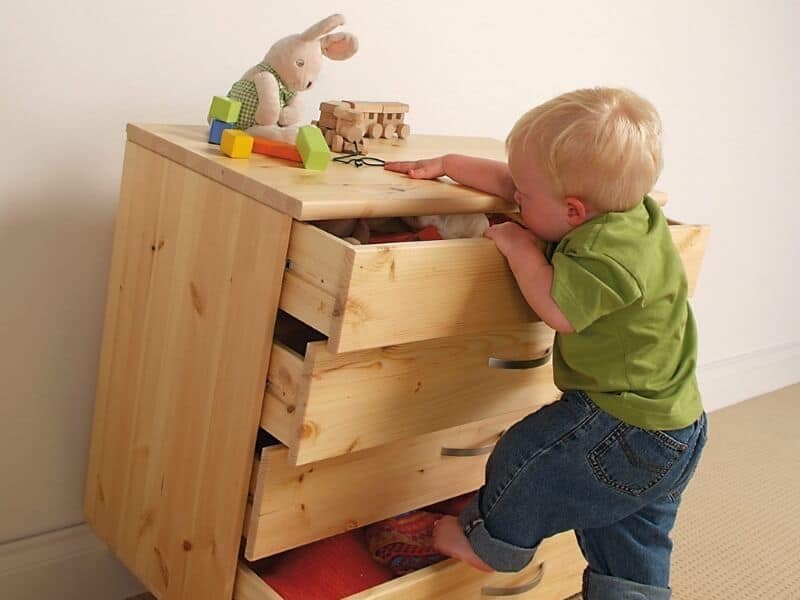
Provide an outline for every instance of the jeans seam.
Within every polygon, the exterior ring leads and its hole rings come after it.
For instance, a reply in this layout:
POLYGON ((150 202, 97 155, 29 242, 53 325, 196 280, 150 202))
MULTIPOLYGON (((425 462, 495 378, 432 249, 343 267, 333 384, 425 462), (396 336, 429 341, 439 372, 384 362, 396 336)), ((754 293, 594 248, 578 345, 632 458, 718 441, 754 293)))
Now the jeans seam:
POLYGON ((535 453, 526 459, 502 487, 488 506, 484 517, 484 521, 491 515, 495 508, 503 498, 506 492, 524 470, 536 459, 555 448, 567 438, 583 427, 599 413, 600 409, 592 404, 590 407, 590 413, 574 426, 551 444, 535 453))
POLYGON ((675 439, 663 431, 657 430, 649 430, 641 429, 648 434, 660 440, 673 449, 682 453, 688 449, 688 444, 675 439))
MULTIPOLYGON (((699 457, 691 457, 683 470, 676 480, 675 486, 672 491, 668 494, 668 498, 673 502, 678 502, 683 494, 683 490, 693 476, 699 462, 699 457)), ((700 445, 701 451, 705 443, 705 428, 702 420, 705 415, 701 419, 699 426, 699 431, 694 441, 692 452, 696 454, 700 445)))
POLYGON ((611 446, 628 431, 634 427, 622 422, 592 450, 589 453, 586 458, 596 478, 606 485, 635 497, 641 496, 662 481, 674 464, 675 460, 670 460, 664 467, 652 472, 656 475, 655 479, 645 486, 634 489, 632 486, 619 482, 611 478, 601 464, 598 459, 607 453, 611 446))

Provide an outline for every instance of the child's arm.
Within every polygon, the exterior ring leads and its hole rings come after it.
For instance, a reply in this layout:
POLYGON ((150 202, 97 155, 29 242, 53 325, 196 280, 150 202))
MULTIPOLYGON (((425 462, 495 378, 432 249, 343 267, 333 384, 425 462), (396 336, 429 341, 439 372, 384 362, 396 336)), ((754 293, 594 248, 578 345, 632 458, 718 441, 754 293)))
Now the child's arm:
POLYGON ((433 179, 443 176, 447 176, 459 183, 503 198, 513 202, 516 188, 510 173, 507 163, 503 162, 456 154, 450 154, 438 157, 416 161, 394 162, 386 162, 385 169, 391 171, 405 173, 411 178, 422 179, 433 179))
POLYGON ((551 296, 553 276, 553 268, 537 245, 535 239, 529 231, 512 222, 507 222, 489 228, 485 235, 494 241, 500 251, 506 258, 513 273, 522 294, 535 313, 550 327, 561 333, 571 333, 575 330, 551 296))

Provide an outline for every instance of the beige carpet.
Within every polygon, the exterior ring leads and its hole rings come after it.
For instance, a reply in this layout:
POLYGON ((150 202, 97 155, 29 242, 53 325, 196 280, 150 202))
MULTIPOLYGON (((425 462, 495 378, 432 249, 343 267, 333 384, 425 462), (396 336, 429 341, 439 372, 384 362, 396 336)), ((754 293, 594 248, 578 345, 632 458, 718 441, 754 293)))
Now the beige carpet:
POLYGON ((709 414, 709 440, 696 474, 685 493, 673 535, 674 545, 671 582, 674 600, 800 600, 800 383, 781 390, 709 414))

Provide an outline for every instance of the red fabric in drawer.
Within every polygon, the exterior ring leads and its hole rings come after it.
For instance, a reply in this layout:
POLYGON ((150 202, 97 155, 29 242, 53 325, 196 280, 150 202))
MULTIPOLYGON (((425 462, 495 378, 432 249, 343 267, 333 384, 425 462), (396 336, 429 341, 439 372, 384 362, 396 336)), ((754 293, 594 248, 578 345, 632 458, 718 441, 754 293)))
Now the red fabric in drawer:
POLYGON ((286 600, 337 600, 378 585, 393 578, 391 571, 376 562, 370 555, 365 542, 363 529, 357 529, 288 551, 260 562, 257 569, 262 579, 286 600))

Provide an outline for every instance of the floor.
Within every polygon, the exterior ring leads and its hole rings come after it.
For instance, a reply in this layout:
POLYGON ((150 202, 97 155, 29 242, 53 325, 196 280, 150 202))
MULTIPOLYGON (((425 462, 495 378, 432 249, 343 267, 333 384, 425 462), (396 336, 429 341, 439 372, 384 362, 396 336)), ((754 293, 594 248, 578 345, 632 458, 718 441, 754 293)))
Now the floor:
MULTIPOLYGON (((695 477, 685 493, 673 536, 674 545, 671 583, 675 600, 797 600, 800 596, 800 571, 797 567, 800 549, 800 383, 772 393, 709 414, 709 440, 695 477)), ((128 600, 153 600, 152 596, 145 594, 128 600)))
POLYGON ((797 600, 800 596, 800 570, 798 564, 800 549, 800 404, 800 383, 773 393, 716 411, 709 415, 709 440, 695 476, 685 493, 673 536, 674 543, 672 573, 673 600, 797 600))

